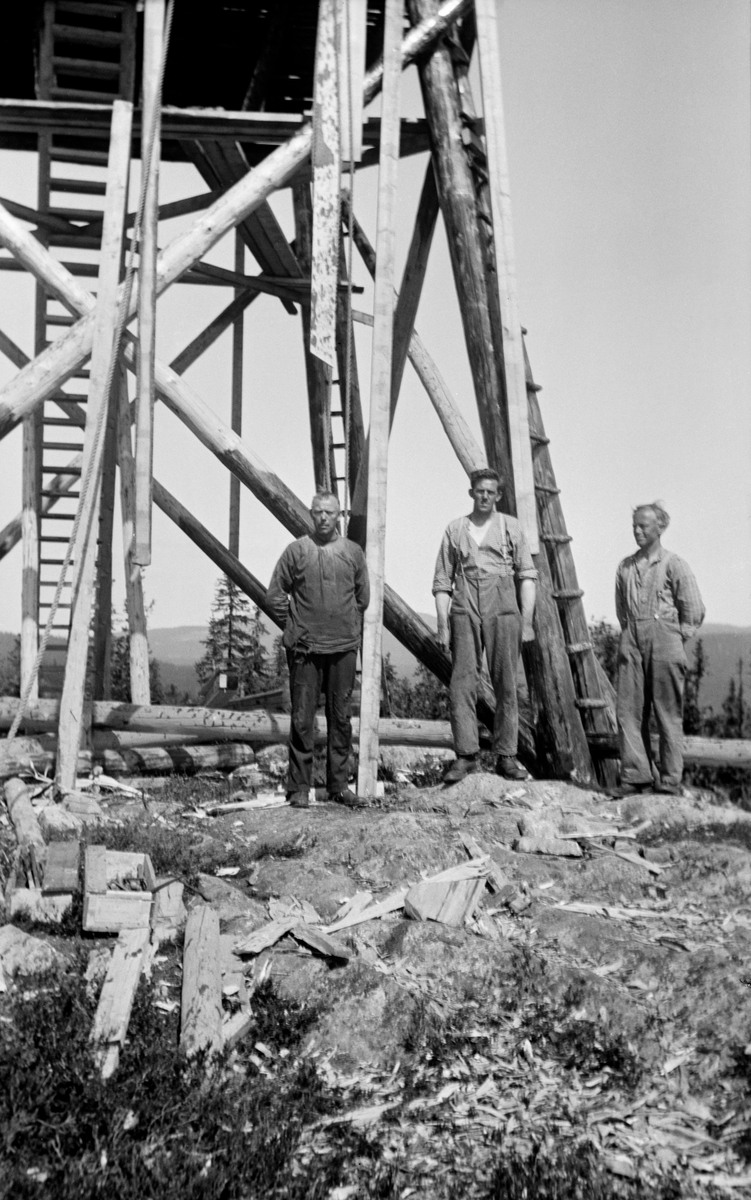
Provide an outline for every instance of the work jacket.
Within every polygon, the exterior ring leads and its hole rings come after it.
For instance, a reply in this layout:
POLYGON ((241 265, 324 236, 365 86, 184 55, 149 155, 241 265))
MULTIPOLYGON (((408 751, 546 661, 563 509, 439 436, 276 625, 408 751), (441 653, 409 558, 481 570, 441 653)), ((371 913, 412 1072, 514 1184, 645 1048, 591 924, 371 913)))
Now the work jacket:
POLYGON ((306 535, 286 547, 274 570, 267 594, 267 601, 278 622, 284 625, 283 643, 287 649, 302 653, 336 653, 357 648, 361 637, 362 615, 369 601, 369 583, 364 554, 360 546, 338 535, 330 542, 319 544, 313 537, 306 535))

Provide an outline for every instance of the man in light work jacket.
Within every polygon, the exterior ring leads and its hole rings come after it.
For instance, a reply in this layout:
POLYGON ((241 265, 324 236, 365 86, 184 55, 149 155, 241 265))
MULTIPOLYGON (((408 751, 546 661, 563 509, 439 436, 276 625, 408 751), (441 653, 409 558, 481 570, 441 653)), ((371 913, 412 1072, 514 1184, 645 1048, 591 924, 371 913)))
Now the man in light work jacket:
POLYGON ((660 501, 634 509, 633 530, 638 551, 621 562, 616 574, 616 612, 621 628, 618 659, 617 718, 621 764, 621 785, 618 796, 652 790, 679 795, 683 768, 683 699, 687 662, 684 646, 704 620, 705 610, 694 576, 684 560, 661 546, 661 537, 670 520, 660 501), (649 724, 653 710, 659 734, 659 767, 653 760, 649 724))
POLYGON ((314 531, 287 546, 274 570, 266 599, 284 628, 283 642, 287 651, 292 705, 287 796, 294 807, 308 807, 312 773, 315 712, 323 689, 328 732, 327 753, 327 787, 330 800, 351 805, 365 803, 348 789, 348 766, 351 750, 350 704, 355 678, 356 656, 361 637, 362 615, 369 601, 369 583, 364 554, 358 545, 340 536, 337 526, 341 508, 335 494, 321 490, 314 496, 311 509, 314 531))
POLYGON ((522 641, 534 640, 533 621, 537 573, 520 523, 512 516, 496 511, 501 488, 500 476, 491 469, 479 469, 470 475, 473 512, 448 524, 437 558, 433 587, 436 604, 439 642, 453 655, 450 689, 451 722, 457 758, 444 777, 444 783, 454 783, 476 769, 479 746, 476 703, 484 650, 496 699, 493 745, 497 774, 511 780, 527 779, 527 773, 516 760, 518 736, 517 672, 522 641))

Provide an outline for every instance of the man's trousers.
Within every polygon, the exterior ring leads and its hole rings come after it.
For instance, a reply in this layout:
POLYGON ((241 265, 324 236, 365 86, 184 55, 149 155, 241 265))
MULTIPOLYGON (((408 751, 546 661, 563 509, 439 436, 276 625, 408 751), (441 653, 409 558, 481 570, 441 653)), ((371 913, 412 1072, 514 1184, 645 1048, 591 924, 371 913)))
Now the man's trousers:
POLYGON ((333 654, 324 654, 288 652, 291 699, 291 727, 289 745, 289 763, 287 787, 289 792, 307 792, 311 785, 314 742, 314 722, 320 695, 323 689, 328 733, 327 750, 327 789, 332 796, 347 790, 352 739, 350 713, 356 666, 356 649, 333 654))
POLYGON ((496 756, 516 756, 518 736, 517 674, 522 641, 522 619, 518 612, 487 615, 477 619, 464 613, 452 613, 450 618, 452 665, 450 688, 451 720, 455 751, 458 756, 470 756, 478 753, 479 745, 476 704, 484 650, 486 654, 491 681, 495 693, 496 705, 493 735, 493 751, 496 756))
POLYGON ((617 717, 621 763, 621 783, 634 785, 649 784, 655 781, 675 785, 680 785, 683 769, 683 696, 687 662, 680 628, 674 623, 653 618, 632 621, 621 633, 618 660, 617 717), (655 780, 649 725, 653 710, 659 735, 659 780, 655 780))

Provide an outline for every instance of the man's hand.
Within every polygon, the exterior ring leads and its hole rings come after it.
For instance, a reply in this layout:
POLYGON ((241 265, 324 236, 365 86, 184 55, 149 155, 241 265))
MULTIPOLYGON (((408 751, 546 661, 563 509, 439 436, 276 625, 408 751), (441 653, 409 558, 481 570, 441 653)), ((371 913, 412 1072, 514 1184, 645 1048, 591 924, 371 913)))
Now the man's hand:
POLYGON ((535 633, 534 628, 531 622, 528 623, 524 622, 522 630, 522 643, 528 643, 535 640, 535 633))
POLYGON ((448 623, 439 623, 437 629, 437 639, 444 650, 450 654, 451 642, 450 629, 448 623))

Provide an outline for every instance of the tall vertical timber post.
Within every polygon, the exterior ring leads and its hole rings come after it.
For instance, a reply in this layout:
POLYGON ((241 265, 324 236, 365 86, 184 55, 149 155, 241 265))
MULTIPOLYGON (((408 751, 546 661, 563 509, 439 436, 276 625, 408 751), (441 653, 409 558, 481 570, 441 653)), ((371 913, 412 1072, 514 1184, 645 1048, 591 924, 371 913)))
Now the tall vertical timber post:
POLYGON ((399 111, 401 72, 400 50, 404 0, 386 0, 383 51, 384 75, 379 168, 375 287, 368 451, 368 501, 366 531, 366 557, 371 588, 370 601, 364 617, 358 784, 358 792, 366 798, 375 798, 379 758, 378 729, 381 693, 386 511, 394 307, 394 272, 396 209, 400 124, 399 111))

